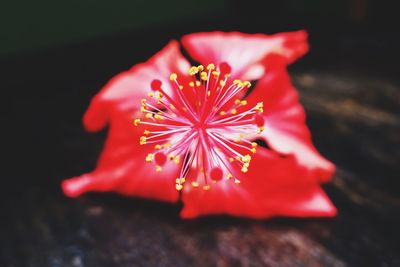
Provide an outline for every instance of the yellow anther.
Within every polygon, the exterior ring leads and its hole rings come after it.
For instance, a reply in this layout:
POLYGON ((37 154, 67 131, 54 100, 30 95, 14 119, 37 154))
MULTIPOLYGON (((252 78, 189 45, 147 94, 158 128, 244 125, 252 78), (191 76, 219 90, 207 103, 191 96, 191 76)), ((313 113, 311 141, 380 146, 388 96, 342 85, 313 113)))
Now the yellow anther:
POLYGON ((144 106, 146 105, 146 99, 141 99, 141 105, 144 106))
POLYGON ((177 74, 176 73, 172 73, 169 78, 170 78, 171 81, 173 81, 177 79, 177 74))
POLYGON ((203 71, 200 73, 200 77, 203 81, 207 81, 208 80, 208 76, 207 72, 203 71))
POLYGON ((260 134, 264 132, 265 128, 266 127, 259 127, 258 130, 258 134, 260 134))
POLYGON ((253 148, 255 148, 259 145, 255 142, 252 142, 251 144, 253 148))
POLYGON ((217 71, 212 71, 212 75, 216 78, 221 74, 217 71))
POLYGON ((156 166, 156 172, 161 172, 162 171, 162 167, 160 166, 156 166))
POLYGON ((204 70, 204 66, 202 65, 198 65, 197 67, 199 71, 203 71, 204 70))
POLYGON ((192 181, 194 182, 191 182, 192 187, 196 188, 199 187, 199 183, 196 181, 192 181))
POLYGON ((151 154, 151 153, 147 155, 145 159, 146 162, 152 162, 154 158, 154 154, 151 154))
POLYGON ((240 184, 241 183, 240 180, 236 179, 235 179, 234 183, 236 184, 240 184))
POLYGON ((211 92, 209 89, 207 92, 207 96, 210 96, 211 92))
POLYGON ((172 104, 170 104, 169 107, 173 110, 175 110, 175 106, 172 104))
POLYGON ((207 191, 210 190, 210 185, 204 185, 203 188, 203 190, 207 191))
POLYGON ((258 102, 255 107, 255 111, 256 110, 260 112, 263 112, 263 102, 258 102))
POLYGON ((198 67, 194 66, 192 66, 189 70, 188 72, 190 76, 193 76, 199 72, 199 71, 198 67))
POLYGON ((144 113, 147 111, 145 107, 143 106, 141 106, 141 112, 144 113))
POLYGON ((180 85, 178 86, 181 91, 184 87, 183 85, 182 85, 180 85))
POLYGON ((241 170, 243 173, 247 173, 248 171, 248 167, 243 166, 241 169, 241 170))
POLYGON ((238 156, 235 156, 235 159, 239 161, 242 159, 238 156))
POLYGON ((208 64, 206 68, 208 69, 206 70, 214 70, 215 69, 215 65, 211 63, 212 64, 208 64))
POLYGON ((177 191, 181 191, 183 189, 183 185, 179 184, 176 184, 176 189, 177 191))
POLYGON ((146 142, 147 138, 145 136, 141 136, 140 139, 140 145, 142 145, 146 144, 146 142))
POLYGON ((254 148, 249 149, 251 150, 251 152, 255 154, 256 152, 256 148, 252 147, 254 148))
POLYGON ((153 97, 154 95, 154 93, 153 92, 149 92, 148 95, 149 97, 153 97))
POLYGON ((231 114, 235 115, 237 112, 237 110, 236 109, 232 109, 231 112, 231 114))
POLYGON ((192 81, 190 81, 189 84, 190 87, 194 87, 194 82, 192 81))
POLYGON ((167 143, 162 146, 166 149, 171 147, 171 143, 167 143))
POLYGON ((235 159, 231 157, 230 156, 229 160, 231 163, 234 162, 235 159))
POLYGON ((220 111, 219 115, 220 114, 221 115, 225 115, 227 113, 224 111, 220 111))
POLYGON ((251 161, 251 157, 248 153, 247 155, 243 156, 241 160, 246 163, 250 162, 251 161))
POLYGON ((241 101, 240 99, 236 99, 234 103, 237 105, 242 102, 241 101))
POLYGON ((178 164, 180 163, 180 156, 179 155, 175 157, 174 160, 175 163, 178 164))
POLYGON ((157 150, 159 150, 163 147, 159 144, 156 144, 154 148, 157 150))
POLYGON ((140 124, 141 120, 139 119, 135 119, 134 121, 134 125, 137 126, 140 124))
POLYGON ((162 118, 163 117, 158 114, 155 114, 154 117, 156 120, 161 120, 162 118))
POLYGON ((226 82, 224 80, 220 80, 220 83, 219 83, 221 87, 225 86, 226 82))
POLYGON ((172 154, 168 154, 168 156, 167 156, 169 160, 173 160, 175 156, 172 154))
POLYGON ((144 130, 143 134, 145 135, 149 135, 150 133, 150 131, 148 130, 144 130))
POLYGON ((200 81, 196 81, 196 86, 200 86, 201 84, 201 82, 200 81))
POLYGON ((227 179, 232 179, 233 177, 234 176, 230 173, 227 175, 227 179))
POLYGON ((243 100, 239 103, 243 106, 247 105, 248 101, 247 103, 247 100, 243 100))
POLYGON ((149 119, 153 117, 152 113, 146 113, 145 118, 149 119))
POLYGON ((176 181, 176 190, 180 191, 181 190, 183 189, 183 185, 182 184, 187 180, 183 177, 179 177, 181 178, 177 178, 176 181))
POLYGON ((183 177, 179 177, 181 178, 176 178, 176 184, 182 184, 187 180, 183 177))
POLYGON ((238 85, 236 86, 242 87, 243 85, 242 81, 238 79, 237 79, 233 81, 233 84, 238 85))
POLYGON ((248 163, 244 163, 243 166, 247 168, 248 168, 250 164, 248 163))
POLYGON ((247 87, 247 88, 251 87, 251 83, 249 81, 245 81, 242 83, 243 87, 247 87))

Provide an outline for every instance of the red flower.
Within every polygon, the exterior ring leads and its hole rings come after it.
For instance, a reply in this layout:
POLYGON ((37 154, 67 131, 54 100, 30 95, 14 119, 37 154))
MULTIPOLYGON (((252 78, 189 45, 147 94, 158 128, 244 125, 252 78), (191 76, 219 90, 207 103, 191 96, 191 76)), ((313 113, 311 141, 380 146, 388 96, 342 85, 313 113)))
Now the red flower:
POLYGON ((334 216, 337 211, 320 187, 320 183, 329 181, 335 169, 334 165, 322 157, 312 144, 310 134, 305 122, 305 114, 287 73, 286 66, 308 51, 305 31, 272 35, 212 32, 191 34, 183 37, 182 43, 190 55, 202 65, 191 67, 179 51, 179 42, 172 41, 148 61, 116 76, 94 97, 84 117, 84 125, 88 131, 97 131, 109 124, 108 137, 97 167, 93 172, 63 181, 62 187, 66 196, 75 197, 87 191, 112 191, 131 196, 138 196, 172 202, 177 202, 181 194, 184 207, 180 215, 186 219, 208 214, 225 214, 258 218, 265 218, 273 216, 334 216), (270 148, 257 146, 256 139, 263 139, 270 148), (258 80, 257 84, 247 97, 251 83, 247 80, 258 80))

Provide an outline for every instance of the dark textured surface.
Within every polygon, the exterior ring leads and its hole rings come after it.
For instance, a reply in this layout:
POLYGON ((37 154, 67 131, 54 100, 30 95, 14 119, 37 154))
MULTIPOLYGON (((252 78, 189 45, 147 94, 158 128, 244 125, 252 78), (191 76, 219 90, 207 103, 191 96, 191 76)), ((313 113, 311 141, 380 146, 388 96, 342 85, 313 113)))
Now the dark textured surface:
POLYGON ((180 206, 112 195, 89 194, 77 199, 68 199, 62 195, 59 186, 61 179, 92 170, 106 133, 91 135, 84 132, 79 122, 91 96, 113 75, 134 63, 144 60, 162 46, 170 37, 167 33, 158 34, 158 39, 147 42, 143 35, 126 35, 68 47, 41 51, 1 61, 2 85, 2 112, 3 152, 7 156, 2 175, 0 266, 93 266, 97 267, 122 266, 399 266, 400 182, 400 83, 393 68, 396 62, 392 53, 396 45, 376 41, 365 36, 344 35, 324 37, 317 34, 311 35, 312 53, 291 69, 293 80, 299 89, 316 145, 322 154, 337 164, 338 170, 333 183, 324 186, 339 211, 338 217, 331 219, 278 219, 257 221, 224 217, 215 217, 189 221, 180 220, 178 216, 180 206))

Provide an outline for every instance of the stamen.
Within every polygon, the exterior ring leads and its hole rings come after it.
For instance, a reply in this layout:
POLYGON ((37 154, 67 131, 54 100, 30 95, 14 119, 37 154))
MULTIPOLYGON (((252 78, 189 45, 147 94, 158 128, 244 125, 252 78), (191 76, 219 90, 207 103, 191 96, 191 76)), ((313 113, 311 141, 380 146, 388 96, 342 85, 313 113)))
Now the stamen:
POLYGON ((162 167, 170 163, 181 165, 181 170, 176 182, 175 188, 179 191, 183 189, 186 179, 190 179, 190 185, 194 188, 201 188, 206 191, 212 189, 211 184, 224 180, 231 180, 236 184, 241 183, 233 174, 248 172, 251 160, 250 154, 256 153, 257 144, 248 139, 264 130, 264 119, 259 113, 263 112, 263 106, 261 102, 247 109, 248 100, 236 98, 251 86, 250 81, 230 80, 231 67, 226 63, 221 63, 218 67, 213 64, 193 66, 187 71, 192 80, 178 83, 178 74, 172 73, 169 77, 170 82, 169 91, 163 90, 166 89, 160 80, 153 80, 150 85, 151 90, 148 94, 149 99, 141 99, 141 110, 144 114, 143 118, 134 120, 133 124, 139 127, 146 126, 139 141, 141 145, 149 144, 154 145, 154 152, 147 155, 145 161, 155 165, 156 172, 162 171, 162 167), (199 170, 195 176, 189 173, 195 169, 199 170))
POLYGON ((151 153, 147 155, 146 158, 146 162, 152 162, 154 158, 154 154, 151 154, 151 153))

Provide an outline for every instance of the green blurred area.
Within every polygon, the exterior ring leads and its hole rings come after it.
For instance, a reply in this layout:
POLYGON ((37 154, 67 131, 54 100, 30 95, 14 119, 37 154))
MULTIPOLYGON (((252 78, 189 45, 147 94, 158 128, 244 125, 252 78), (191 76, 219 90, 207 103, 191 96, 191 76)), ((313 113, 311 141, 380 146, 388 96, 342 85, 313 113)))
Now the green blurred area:
POLYGON ((97 0, 70 0, 66 1, 52 0, 15 0, 1 3, 0 12, 0 31, 1 35, 0 50, 0 55, 11 54, 28 49, 51 46, 56 44, 73 43, 86 40, 101 35, 130 30, 135 30, 158 25, 172 23, 178 21, 184 21, 190 23, 191 19, 196 19, 205 14, 216 14, 224 10, 227 5, 227 0, 211 0, 193 1, 175 0, 161 1, 139 0, 119 0, 115 1, 97 0))

